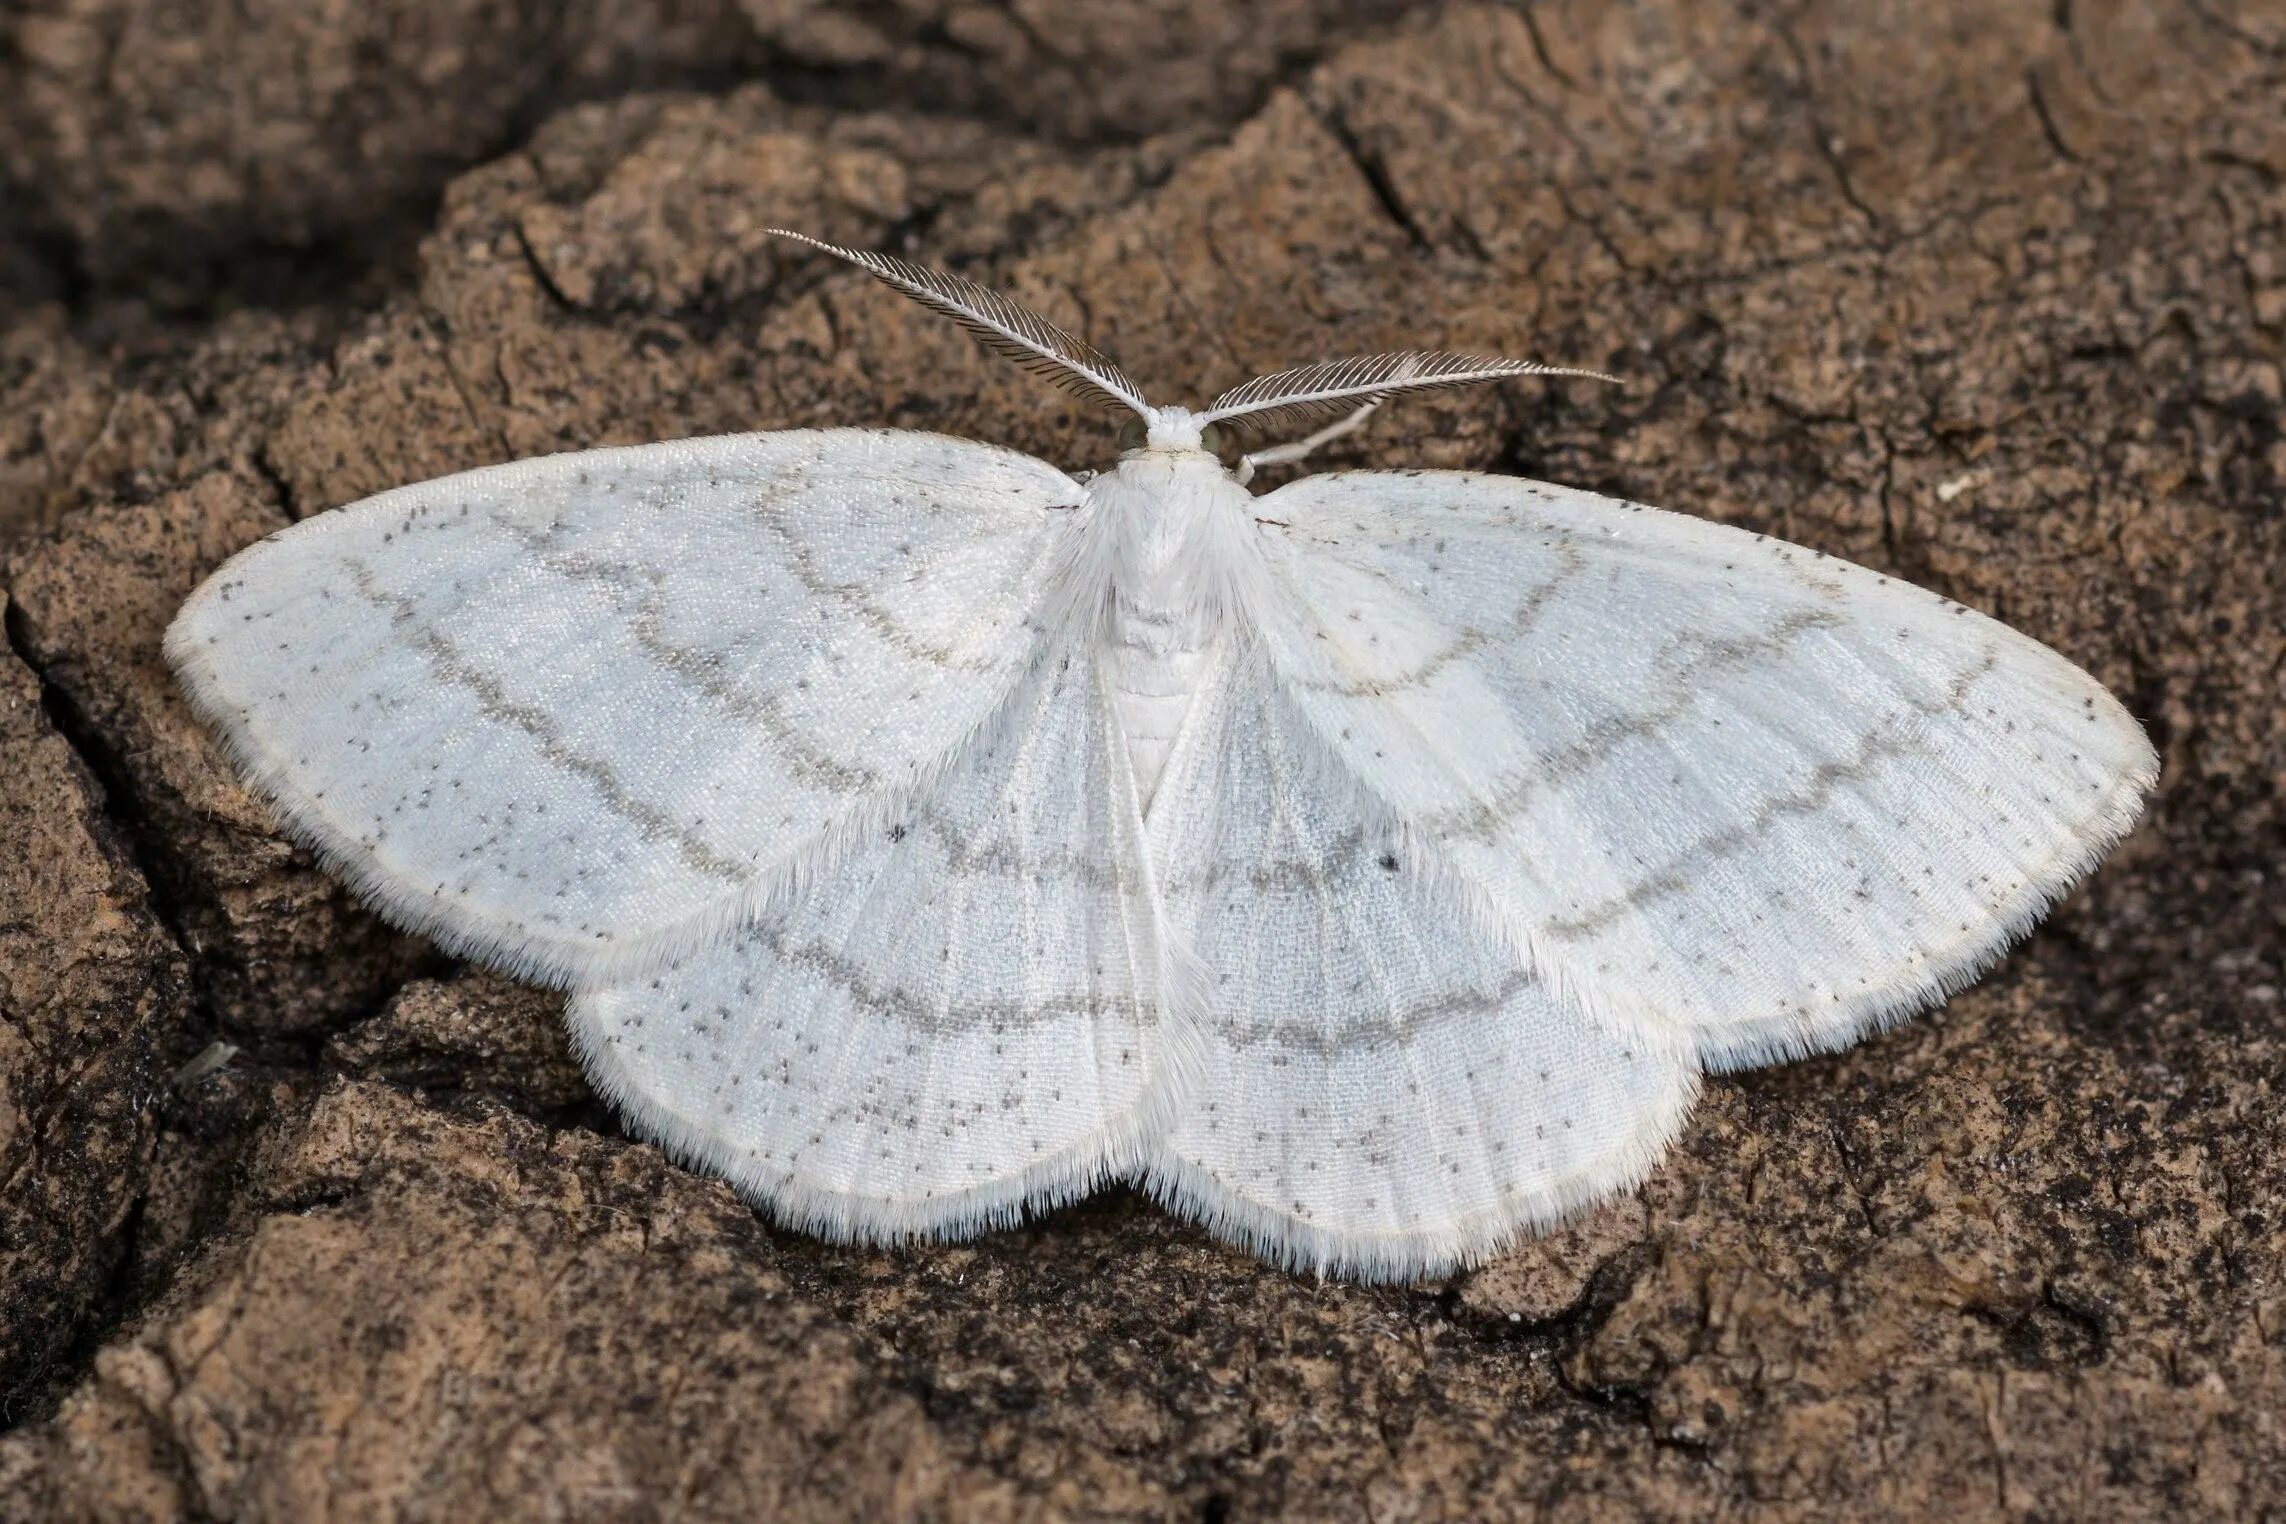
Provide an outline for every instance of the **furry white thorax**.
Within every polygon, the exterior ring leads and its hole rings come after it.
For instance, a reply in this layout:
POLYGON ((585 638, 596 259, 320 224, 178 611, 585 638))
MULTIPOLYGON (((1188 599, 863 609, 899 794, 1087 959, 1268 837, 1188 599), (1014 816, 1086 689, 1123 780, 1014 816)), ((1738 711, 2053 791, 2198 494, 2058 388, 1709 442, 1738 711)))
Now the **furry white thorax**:
POLYGON ((1147 815, 1172 746, 1209 675, 1223 635, 1231 626, 1237 583, 1257 553, 1248 541, 1253 498, 1199 442, 1199 426, 1187 412, 1161 408, 1143 448, 1126 452, 1117 467, 1090 482, 1091 534, 1101 537, 1102 554, 1088 559, 1102 586, 1091 602, 1102 609, 1105 667, 1143 809, 1147 815))

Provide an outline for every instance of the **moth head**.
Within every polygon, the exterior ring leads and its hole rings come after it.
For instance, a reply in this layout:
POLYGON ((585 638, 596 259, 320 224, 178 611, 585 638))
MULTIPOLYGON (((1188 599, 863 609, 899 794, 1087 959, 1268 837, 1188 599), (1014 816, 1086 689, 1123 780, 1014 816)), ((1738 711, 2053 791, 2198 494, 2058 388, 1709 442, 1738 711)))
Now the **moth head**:
POLYGON ((1117 439, 1122 458, 1142 452, 1199 452, 1221 455, 1230 447, 1229 431, 1183 407, 1157 407, 1123 423, 1117 439))

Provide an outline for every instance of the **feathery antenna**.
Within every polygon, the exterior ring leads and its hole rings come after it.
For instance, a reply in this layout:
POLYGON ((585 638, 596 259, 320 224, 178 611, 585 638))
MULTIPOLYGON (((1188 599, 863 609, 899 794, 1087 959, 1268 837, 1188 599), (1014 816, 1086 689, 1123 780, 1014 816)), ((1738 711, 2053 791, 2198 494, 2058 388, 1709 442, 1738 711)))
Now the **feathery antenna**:
POLYGON ((765 232, 787 238, 854 264, 898 291, 962 324, 986 347, 1015 361, 1032 373, 1107 407, 1125 407, 1148 419, 1150 410, 1135 383, 1109 358, 1089 344, 1009 298, 969 280, 888 255, 837 246, 791 230, 772 227, 765 232))
POLYGON ((1319 418, 1404 391, 1450 388, 1517 376, 1536 375, 1582 377, 1615 382, 1618 378, 1599 371, 1502 358, 1407 350, 1399 353, 1348 358, 1297 367, 1255 379, 1220 395, 1200 417, 1202 423, 1243 420, 1248 429, 1272 428, 1319 418))

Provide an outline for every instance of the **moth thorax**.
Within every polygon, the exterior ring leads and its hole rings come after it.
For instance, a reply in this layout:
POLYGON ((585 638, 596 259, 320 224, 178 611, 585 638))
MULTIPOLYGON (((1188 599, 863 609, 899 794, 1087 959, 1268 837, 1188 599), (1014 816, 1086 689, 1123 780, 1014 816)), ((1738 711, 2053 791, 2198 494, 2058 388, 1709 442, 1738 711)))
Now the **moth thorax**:
POLYGON ((1207 455, 1152 452, 1128 458, 1103 484, 1109 489, 1102 505, 1115 519, 1119 541, 1114 559, 1106 628, 1107 668, 1140 795, 1148 810, 1175 740, 1206 677, 1226 615, 1230 514, 1244 506, 1245 496, 1207 455))
POLYGON ((1210 667, 1210 651, 1199 628, 1174 611, 1121 604, 1114 607, 1107 665, 1115 702, 1142 805, 1147 813, 1172 749, 1210 667))

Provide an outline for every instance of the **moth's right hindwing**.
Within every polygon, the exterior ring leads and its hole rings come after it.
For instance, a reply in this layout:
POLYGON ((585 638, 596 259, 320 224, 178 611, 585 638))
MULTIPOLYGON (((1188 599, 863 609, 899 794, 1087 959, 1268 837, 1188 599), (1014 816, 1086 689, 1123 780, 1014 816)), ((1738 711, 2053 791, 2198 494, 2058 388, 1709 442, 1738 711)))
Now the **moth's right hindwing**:
POLYGON ((2045 646, 1934 594, 1806 549, 1677 514, 1527 481, 1457 473, 1356 473, 1302 479, 1261 500, 1276 586, 1264 631, 1286 691, 1362 786, 1440 854, 1513 929, 1545 976, 1612 1026, 1681 1029, 1710 1066, 1735 1066, 1842 1044, 1967 982, 2134 823, 2157 760, 2139 727, 2100 685, 2045 646))
POLYGON ((194 703, 293 831, 394 919, 464 954, 552 983, 639 964, 723 925, 835 825, 930 772, 1002 704, 1037 651, 1036 609, 1079 486, 1046 464, 979 444, 919 433, 833 429, 736 436, 562 455, 470 472, 388 492, 294 526, 233 558, 190 599, 168 632, 166 648, 194 703))
POLYGON ((1170 926, 1213 974, 1213 996, 1197 1019, 1203 1068, 1194 1099, 1153 1156, 1146 1179, 1168 1204, 1290 1266, 1370 1278, 1414 1277, 1475 1260, 1641 1178, 1680 1127, 1695 1091, 1696 1070, 1683 1046, 1650 1044, 1602 1029, 1470 909, 1465 891, 1361 792, 1247 639, 1194 710, 1152 807, 1149 826, 1170 926))

